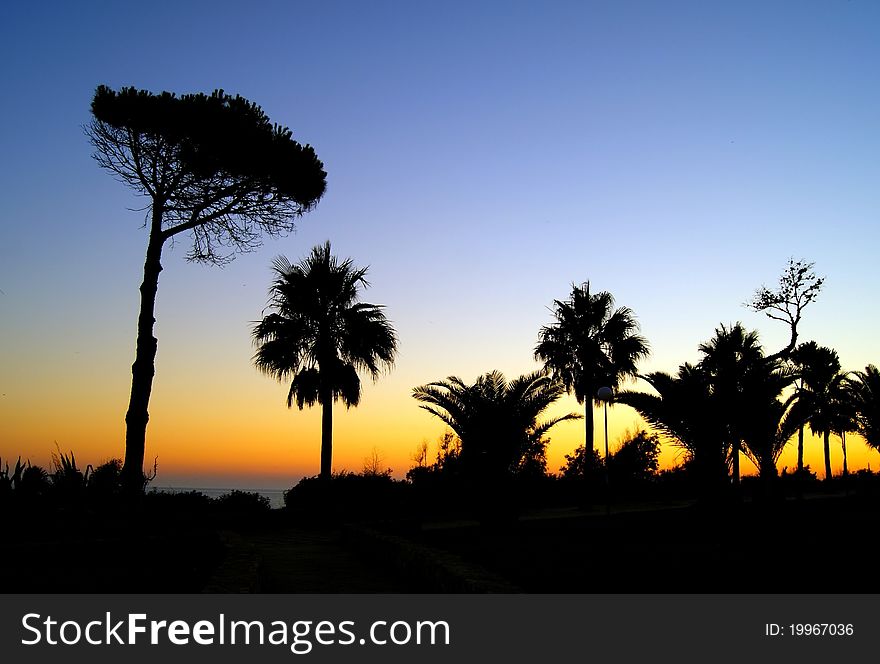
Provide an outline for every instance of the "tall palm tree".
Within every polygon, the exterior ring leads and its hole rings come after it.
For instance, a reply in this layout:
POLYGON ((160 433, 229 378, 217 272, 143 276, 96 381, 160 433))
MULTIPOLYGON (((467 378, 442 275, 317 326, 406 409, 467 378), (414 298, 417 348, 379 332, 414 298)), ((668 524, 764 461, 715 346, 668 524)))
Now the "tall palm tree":
POLYGON ((848 381, 848 390, 856 412, 856 419, 857 431, 869 446, 880 450, 880 370, 874 365, 867 365, 864 371, 856 371, 848 381))
POLYGON ((756 332, 747 332, 739 322, 729 328, 723 325, 716 329, 714 337, 698 347, 703 356, 698 365, 709 378, 714 399, 718 406, 718 414, 727 429, 727 435, 730 446, 730 459, 734 484, 738 484, 740 477, 740 462, 739 457, 743 435, 740 425, 748 415, 747 403, 750 397, 748 393, 755 381, 751 377, 754 371, 764 371, 765 357, 756 332))
POLYGON ((841 366, 837 353, 833 349, 819 345, 812 341, 801 344, 796 350, 798 381, 797 398, 803 402, 807 411, 807 422, 812 433, 823 436, 825 479, 830 481, 832 474, 830 456, 830 435, 837 430, 846 379, 846 375, 841 370, 841 366))
POLYGON ((633 312, 627 307, 614 308, 614 297, 608 292, 590 293, 590 285, 587 281, 581 287, 573 284, 569 300, 555 300, 552 311, 555 322, 551 325, 542 327, 539 333, 539 342, 535 349, 535 356, 569 393, 573 392, 578 403, 585 406, 585 451, 591 455, 594 448, 594 429, 593 406, 598 405, 597 392, 603 386, 616 390, 624 379, 637 377, 637 362, 649 354, 648 342, 638 334, 639 327, 633 312))
POLYGON ((358 301, 360 289, 370 286, 365 277, 368 269, 355 267, 350 258, 340 262, 333 254, 328 242, 312 249, 311 254, 297 264, 292 264, 284 257, 277 257, 272 265, 276 276, 270 288, 268 308, 274 310, 255 325, 253 339, 257 349, 253 359, 258 369, 278 380, 291 379, 287 402, 289 408, 295 403, 299 409, 316 404, 322 405, 321 478, 329 479, 332 469, 332 404, 340 398, 347 407, 358 406, 362 386, 357 372, 367 372, 375 381, 383 368, 391 369, 397 350, 397 337, 381 306, 358 301))
POLYGON ((528 373, 508 382, 501 372, 493 371, 479 377, 474 383, 469 385, 455 375, 414 388, 413 397, 420 402, 420 406, 446 423, 461 440, 460 457, 462 467, 477 476, 487 479, 515 475, 532 461, 542 458, 545 445, 544 435, 559 422, 581 417, 573 413, 537 422, 542 413, 564 393, 564 387, 543 371, 528 373))

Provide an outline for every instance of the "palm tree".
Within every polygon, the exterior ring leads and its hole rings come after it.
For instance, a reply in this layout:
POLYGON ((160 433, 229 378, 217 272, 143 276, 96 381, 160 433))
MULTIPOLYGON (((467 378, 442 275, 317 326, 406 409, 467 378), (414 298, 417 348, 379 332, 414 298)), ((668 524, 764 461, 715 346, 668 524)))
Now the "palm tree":
POLYGON ((633 408, 654 428, 662 433, 684 452, 705 492, 713 493, 724 485, 728 476, 729 437, 719 412, 719 405, 713 394, 710 376, 700 368, 686 362, 679 367, 677 374, 673 375, 663 372, 651 373, 641 377, 654 388, 657 394, 628 390, 618 393, 616 400, 633 408))
POLYGON ((743 416, 736 427, 742 439, 743 451, 756 467, 762 479, 769 483, 777 476, 776 463, 784 448, 806 419, 806 411, 793 394, 784 400, 782 396, 793 380, 793 376, 778 359, 768 358, 763 362, 759 362, 746 373, 743 383, 743 416))
POLYGON ((834 415, 834 421, 833 432, 840 437, 843 459, 842 473, 845 478, 849 474, 846 441, 847 432, 858 432, 858 427, 856 402, 852 395, 851 384, 848 377, 838 385, 833 411, 834 415))
POLYGON ((714 400, 718 405, 717 413, 727 429, 727 437, 730 448, 730 458, 734 485, 738 484, 740 477, 740 464, 739 457, 743 435, 740 426, 747 416, 748 392, 754 382, 750 377, 753 372, 764 369, 765 359, 756 331, 747 332, 739 322, 729 328, 723 325, 716 329, 714 337, 698 347, 703 356, 697 366, 708 375, 714 400))
POLYGON ((825 479, 830 481, 832 474, 830 459, 830 435, 837 430, 846 379, 846 375, 842 372, 840 362, 836 351, 810 341, 802 344, 796 349, 798 385, 797 398, 805 404, 804 408, 807 412, 807 423, 814 434, 823 436, 825 479))
MULTIPOLYGON (((808 413, 812 408, 809 402, 812 393, 803 389, 803 374, 810 360, 811 352, 816 346, 815 341, 799 344, 790 354, 789 361, 796 380, 795 394, 800 407, 808 413)), ((804 429, 806 425, 806 419, 798 428, 797 472, 802 474, 804 470, 804 429)))
POLYGON ((572 413, 538 422, 540 415, 564 393, 564 387, 545 372, 538 371, 523 375, 508 382, 501 372, 493 371, 479 377, 471 386, 455 375, 414 388, 413 397, 420 402, 420 406, 446 423, 460 439, 460 461, 464 470, 484 479, 494 479, 517 474, 536 460, 542 459, 546 441, 543 436, 559 422, 581 417, 572 413))
POLYGON ((856 412, 856 430, 869 446, 880 450, 880 370, 874 365, 867 365, 864 371, 856 371, 847 382, 848 390, 856 412))
POLYGON ((253 339, 257 349, 253 359, 258 369, 278 380, 291 379, 287 400, 289 409, 295 401, 299 409, 319 403, 322 407, 322 430, 320 478, 329 479, 332 468, 332 404, 340 398, 346 407, 357 406, 362 393, 358 371, 367 372, 376 381, 382 368, 391 369, 397 350, 397 336, 379 305, 358 302, 359 290, 370 286, 365 277, 368 268, 356 268, 350 258, 340 262, 333 254, 329 242, 313 248, 310 255, 297 264, 292 264, 284 257, 277 257, 272 265, 276 276, 270 288, 268 308, 274 310, 255 325, 253 339))
POLYGON ((614 308, 614 300, 611 294, 605 291, 594 294, 590 293, 590 285, 588 281, 581 286, 573 285, 570 297, 567 301, 555 300, 552 311, 556 323, 541 328, 535 356, 569 393, 573 392, 579 404, 585 404, 585 451, 590 455, 594 448, 594 431, 593 404, 598 405, 597 392, 603 386, 616 390, 624 379, 637 377, 637 362, 649 354, 648 342, 638 334, 639 327, 633 312, 627 307, 614 308))

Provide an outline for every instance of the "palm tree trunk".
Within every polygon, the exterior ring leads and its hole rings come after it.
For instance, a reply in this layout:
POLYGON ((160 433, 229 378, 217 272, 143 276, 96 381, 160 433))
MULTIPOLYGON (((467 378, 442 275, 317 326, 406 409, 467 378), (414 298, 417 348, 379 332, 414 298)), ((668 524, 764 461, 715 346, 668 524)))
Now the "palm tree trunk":
POLYGON ((841 431, 841 441, 843 457, 843 475, 845 478, 848 474, 847 455, 846 444, 845 431, 841 431))
POLYGON ((775 481, 778 475, 775 463, 771 453, 760 459, 759 475, 761 480, 762 497, 768 501, 774 499, 774 491, 775 481))
POLYGON ((321 400, 322 407, 321 460, 320 478, 323 480, 330 480, 332 471, 332 425, 333 417, 332 412, 333 402, 331 390, 322 389, 321 400))
POLYGON ((804 427, 800 425, 798 432, 798 445, 797 468, 798 473, 802 473, 804 469, 803 459, 804 453, 804 427))
POLYGON ((586 458, 591 458, 595 447, 594 442, 594 416, 592 399, 585 399, 585 453, 589 456, 586 458))
POLYGON ((732 477, 734 486, 738 487, 740 483, 740 441, 735 438, 732 444, 732 477))
POLYGON ((151 229, 144 267, 144 278, 140 287, 141 301, 137 327, 136 356, 132 368, 132 380, 129 405, 125 418, 126 427, 124 464, 121 474, 121 481, 125 492, 132 495, 144 491, 143 465, 145 454, 145 441, 146 429, 149 418, 148 408, 155 371, 155 360, 157 349, 157 339, 153 336, 155 305, 159 275, 162 270, 161 255, 164 240, 161 229, 162 205, 154 203, 152 212, 151 229))
POLYGON ((825 431, 823 436, 824 440, 824 452, 825 474, 825 480, 830 481, 832 477, 832 474, 830 458, 830 431, 825 431))

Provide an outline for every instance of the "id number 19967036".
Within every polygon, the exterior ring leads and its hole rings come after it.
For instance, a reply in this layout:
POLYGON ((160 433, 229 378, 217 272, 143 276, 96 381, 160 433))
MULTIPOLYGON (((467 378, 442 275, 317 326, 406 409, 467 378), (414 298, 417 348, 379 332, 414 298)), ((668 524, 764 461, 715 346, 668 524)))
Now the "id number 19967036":
POLYGON ((783 625, 775 623, 765 623, 764 634, 766 636, 823 637, 845 637, 854 635, 854 626, 850 623, 792 623, 787 625, 783 625))

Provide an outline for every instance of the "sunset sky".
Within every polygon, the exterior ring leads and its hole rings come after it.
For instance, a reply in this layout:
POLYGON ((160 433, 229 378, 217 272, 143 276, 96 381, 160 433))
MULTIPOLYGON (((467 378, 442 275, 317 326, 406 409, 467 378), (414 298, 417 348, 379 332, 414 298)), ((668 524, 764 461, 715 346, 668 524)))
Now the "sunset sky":
MULTIPOLYGON (((158 457, 158 486, 287 487, 319 467, 320 410, 287 410, 286 389, 252 367, 251 327, 265 308, 273 256, 301 259, 315 245, 330 239, 335 253, 370 268, 364 301, 383 304, 400 337, 400 355, 393 372, 365 386, 361 407, 335 415, 334 467, 358 471, 374 450, 401 477, 422 440, 434 445, 445 427, 411 399, 412 387, 454 374, 469 382, 495 368, 511 377, 538 368, 532 353, 552 303, 586 280, 634 311, 653 350, 642 371, 669 370, 698 358, 697 348, 719 325, 742 321, 774 352, 787 342, 787 328, 742 306, 762 283, 773 286, 790 256, 813 261, 826 283, 819 300, 806 310, 800 338, 836 348, 846 370, 877 362, 880 217, 880 5, 872 0, 692 2, 661 1, 501 2, 178 2, 143 4, 99 2, 6 3, 0 11, 0 75, 4 92, 0 115, 0 458, 47 464, 56 444, 83 465, 121 456, 145 246, 144 201, 96 165, 83 129, 97 84, 186 93, 222 89, 249 98, 316 151, 328 174, 327 194, 290 237, 271 241, 222 269, 185 263, 185 241, 165 252, 157 302, 158 359, 147 436, 147 461, 158 457)), ((552 429, 548 466, 554 471, 582 439, 582 422, 552 429)), ((850 468, 880 467, 880 455, 853 436, 848 440, 850 468)), ((640 423, 634 410, 619 405, 612 410, 612 442, 640 423)), ((816 471, 822 467, 820 442, 809 440, 806 460, 816 471)), ((835 470, 843 461, 836 436, 831 445, 835 470)), ((581 410, 572 399, 559 403, 557 411, 581 410)), ((795 465, 793 444, 778 466, 795 465)), ((667 446, 663 462, 674 463, 675 451, 667 446)))

